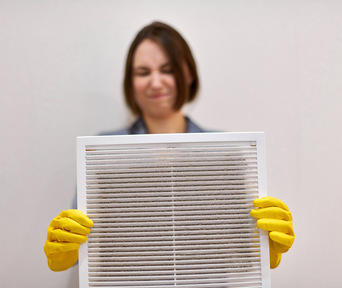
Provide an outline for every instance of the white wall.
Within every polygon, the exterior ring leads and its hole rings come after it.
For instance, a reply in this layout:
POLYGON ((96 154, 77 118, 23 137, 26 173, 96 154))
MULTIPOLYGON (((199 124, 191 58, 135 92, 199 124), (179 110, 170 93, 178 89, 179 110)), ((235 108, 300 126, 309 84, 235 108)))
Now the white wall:
POLYGON ((78 287, 77 267, 62 273, 51 272, 47 267, 43 247, 49 222, 63 209, 69 208, 74 197, 76 178, 75 137, 81 135, 93 135, 105 130, 118 128, 126 124, 129 118, 122 100, 121 86, 124 59, 129 45, 138 29, 155 19, 166 21, 180 30, 191 45, 199 66, 202 87, 199 100, 187 110, 190 116, 204 127, 230 131, 265 131, 267 144, 268 186, 270 195, 283 199, 292 210, 297 238, 291 251, 284 256, 280 267, 272 272, 272 287, 337 287, 341 285, 342 252, 341 245, 342 231, 339 219, 342 181, 340 164, 342 160, 342 96, 342 2, 338 0, 277 0, 237 0, 233 1, 185 0, 179 1, 139 0, 55 0, 0 0, 0 117, 1 125, 0 222, 1 226, 0 287, 78 287))

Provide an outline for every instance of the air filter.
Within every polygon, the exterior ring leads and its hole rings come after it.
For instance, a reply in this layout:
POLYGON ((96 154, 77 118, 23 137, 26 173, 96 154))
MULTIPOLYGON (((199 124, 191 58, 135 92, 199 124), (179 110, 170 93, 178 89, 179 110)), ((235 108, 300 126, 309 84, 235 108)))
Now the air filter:
POLYGON ((266 179, 264 137, 263 133, 189 133, 184 134, 137 135, 117 136, 79 137, 77 141, 78 173, 78 207, 94 221, 94 225, 86 243, 81 246, 79 254, 79 277, 80 287, 151 288, 178 287, 176 288, 270 287, 269 272, 268 238, 267 233, 256 228, 256 221, 248 214, 253 207, 252 202, 255 198, 266 196, 266 179))

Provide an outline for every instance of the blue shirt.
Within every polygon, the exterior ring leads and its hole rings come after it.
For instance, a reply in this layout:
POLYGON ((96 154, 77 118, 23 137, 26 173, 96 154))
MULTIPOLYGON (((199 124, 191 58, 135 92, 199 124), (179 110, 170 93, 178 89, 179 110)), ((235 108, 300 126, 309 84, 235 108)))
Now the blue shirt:
MULTIPOLYGON (((130 127, 119 130, 106 132, 105 133, 101 133, 100 136, 119 135, 140 134, 148 134, 147 131, 146 126, 142 118, 138 118, 130 127)), ((185 117, 187 125, 187 128, 186 133, 200 133, 207 132, 198 126, 187 117, 185 117)))

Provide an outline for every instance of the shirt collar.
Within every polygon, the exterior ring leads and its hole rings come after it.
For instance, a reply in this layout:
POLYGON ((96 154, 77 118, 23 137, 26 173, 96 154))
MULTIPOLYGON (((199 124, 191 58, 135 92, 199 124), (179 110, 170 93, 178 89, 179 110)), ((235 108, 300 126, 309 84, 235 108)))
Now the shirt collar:
MULTIPOLYGON (((147 131, 146 126, 142 118, 140 116, 131 126, 129 129, 129 134, 147 134, 147 131)), ((200 133, 205 132, 203 129, 198 126, 187 117, 184 118, 186 118, 187 126, 187 133, 200 133)))

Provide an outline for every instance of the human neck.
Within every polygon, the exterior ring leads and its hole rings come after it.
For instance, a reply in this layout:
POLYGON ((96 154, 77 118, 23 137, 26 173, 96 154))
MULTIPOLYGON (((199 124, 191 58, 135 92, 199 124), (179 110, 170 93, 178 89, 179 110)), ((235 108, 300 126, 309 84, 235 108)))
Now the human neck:
POLYGON ((187 129, 187 124, 186 119, 181 111, 177 111, 179 112, 173 114, 168 117, 162 118, 155 118, 147 116, 143 116, 147 131, 150 134, 176 133, 185 133, 187 129))

